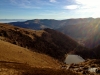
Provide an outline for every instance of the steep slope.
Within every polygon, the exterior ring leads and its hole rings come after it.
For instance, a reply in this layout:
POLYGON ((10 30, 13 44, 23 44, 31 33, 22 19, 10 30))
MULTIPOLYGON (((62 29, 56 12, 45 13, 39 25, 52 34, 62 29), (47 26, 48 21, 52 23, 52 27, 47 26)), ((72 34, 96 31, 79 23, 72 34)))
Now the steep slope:
POLYGON ((79 50, 74 51, 75 53, 76 54, 81 56, 86 59, 88 58, 91 59, 98 59, 96 60, 100 59, 100 45, 98 45, 98 46, 89 50, 83 50, 77 51, 79 50))
POLYGON ((83 43, 83 45, 89 48, 92 48, 100 44, 100 33, 99 35, 100 29, 100 18, 95 18, 97 19, 90 19, 92 20, 86 19, 88 20, 84 23, 82 23, 74 25, 68 25, 62 26, 61 28, 57 29, 65 34, 69 35, 70 36, 79 42, 83 43), (87 22, 88 21, 90 22, 87 22))
POLYGON ((94 48, 92 50, 94 54, 95 58, 100 59, 100 45, 99 45, 94 48))
POLYGON ((21 63, 28 64, 33 67, 48 68, 59 68, 59 66, 60 66, 58 62, 52 58, 46 55, 34 52, 31 51, 25 48, 20 47, 16 45, 10 44, 12 43, 5 42, 1 40, 0 41, 0 62, 3 61, 12 62, 21 63))
POLYGON ((85 49, 85 48, 81 46, 72 39, 69 37, 57 31, 51 29, 37 30, 39 31, 33 30, 25 29, 13 26, 6 24, 0 24, 0 33, 1 39, 17 45, 27 48, 33 51, 36 51, 37 52, 46 54, 56 59, 60 60, 64 60, 65 54, 69 52, 78 49, 76 50, 80 50, 85 49))
POLYGON ((99 45, 100 45, 100 25, 95 25, 94 29, 94 33, 92 30, 89 38, 89 35, 86 40, 84 40, 85 47, 86 46, 90 48, 93 48, 99 45))

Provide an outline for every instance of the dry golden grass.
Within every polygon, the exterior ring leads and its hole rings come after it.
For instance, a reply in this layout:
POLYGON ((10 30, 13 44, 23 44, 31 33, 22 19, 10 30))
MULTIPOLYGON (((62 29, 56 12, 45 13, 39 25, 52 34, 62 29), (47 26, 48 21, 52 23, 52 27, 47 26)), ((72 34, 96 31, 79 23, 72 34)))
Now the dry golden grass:
POLYGON ((56 69, 44 68, 35 68, 28 66, 30 65, 20 63, 10 62, 9 62, 4 61, 0 62, 0 75, 81 75, 79 74, 69 70, 60 69, 56 69))
POLYGON ((16 62, 21 63, 26 63, 34 67, 39 67, 44 68, 48 67, 46 68, 59 68, 59 63, 57 61, 50 57, 46 55, 37 53, 35 52, 33 52, 25 48, 20 47, 16 45, 10 44, 12 43, 5 42, 1 40, 0 41, 0 61, 16 62))

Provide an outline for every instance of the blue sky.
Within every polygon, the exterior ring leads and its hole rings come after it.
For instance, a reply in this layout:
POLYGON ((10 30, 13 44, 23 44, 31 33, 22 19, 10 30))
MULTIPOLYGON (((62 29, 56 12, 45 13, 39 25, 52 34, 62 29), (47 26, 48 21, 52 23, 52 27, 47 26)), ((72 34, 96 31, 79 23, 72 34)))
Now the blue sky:
POLYGON ((0 0, 0 19, 61 19, 76 18, 95 17, 93 18, 97 17, 100 17, 100 8, 99 10, 100 4, 100 0, 0 0))

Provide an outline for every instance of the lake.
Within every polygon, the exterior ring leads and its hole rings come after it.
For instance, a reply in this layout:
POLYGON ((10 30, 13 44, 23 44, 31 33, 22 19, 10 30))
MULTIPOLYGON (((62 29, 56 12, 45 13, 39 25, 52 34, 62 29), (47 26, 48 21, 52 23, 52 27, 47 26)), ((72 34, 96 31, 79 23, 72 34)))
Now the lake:
POLYGON ((77 64, 81 62, 84 62, 85 61, 81 56, 77 55, 73 55, 69 54, 71 55, 67 55, 65 61, 63 61, 67 64, 73 64, 71 63, 77 64))

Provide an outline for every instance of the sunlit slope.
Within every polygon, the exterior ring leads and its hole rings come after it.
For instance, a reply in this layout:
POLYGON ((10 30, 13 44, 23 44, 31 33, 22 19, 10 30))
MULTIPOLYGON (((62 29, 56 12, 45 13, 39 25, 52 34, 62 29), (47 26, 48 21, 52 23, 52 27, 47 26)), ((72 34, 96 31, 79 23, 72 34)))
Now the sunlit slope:
POLYGON ((21 63, 25 63, 30 65, 34 67, 45 67, 58 68, 59 66, 60 65, 56 62, 58 61, 56 61, 52 58, 46 55, 37 53, 35 52, 30 51, 30 50, 20 47, 16 45, 10 44, 12 43, 5 42, 1 40, 0 41, 0 61, 16 62, 21 63))
MULTIPOLYGON (((82 44, 87 47, 89 48, 93 48, 99 45, 100 43, 100 18, 92 19, 87 19, 89 18, 85 19, 81 19, 77 21, 81 23, 80 24, 70 25, 71 24, 63 26, 60 28, 58 30, 66 34, 67 35, 68 35, 75 39, 81 44, 82 44), (81 22, 84 21, 86 22, 81 22)), ((71 22, 73 22, 72 19, 71 22)))

